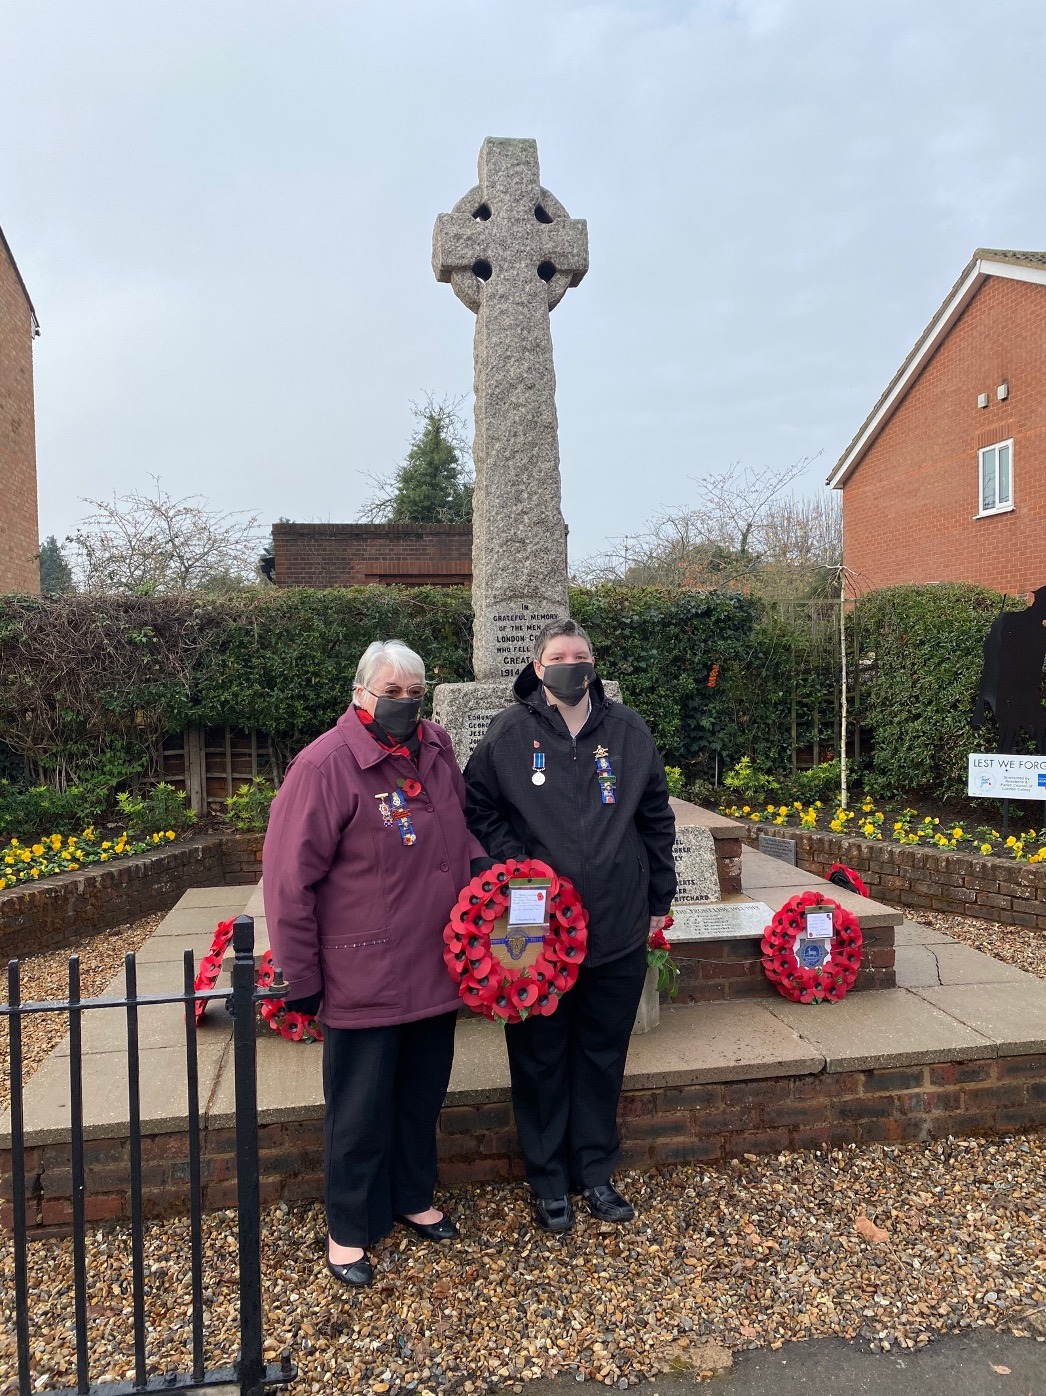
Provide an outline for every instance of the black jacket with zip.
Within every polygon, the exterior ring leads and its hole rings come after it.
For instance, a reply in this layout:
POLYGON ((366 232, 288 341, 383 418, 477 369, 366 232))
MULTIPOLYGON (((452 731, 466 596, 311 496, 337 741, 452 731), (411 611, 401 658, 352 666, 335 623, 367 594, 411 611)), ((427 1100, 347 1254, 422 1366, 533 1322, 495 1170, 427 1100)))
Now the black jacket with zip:
POLYGON ((515 704, 496 717, 466 766, 466 816, 471 830, 494 859, 537 857, 574 882, 589 916, 588 964, 594 966, 619 958, 646 942, 650 916, 666 915, 677 887, 673 855, 674 825, 663 764, 647 726, 634 710, 606 698, 598 678, 590 685, 591 713, 576 738, 572 738, 557 708, 547 703, 532 664, 515 681, 515 704), (597 774, 597 748, 606 753, 614 779, 614 803, 603 804, 597 774), (544 781, 534 784, 535 753, 544 755, 544 781))

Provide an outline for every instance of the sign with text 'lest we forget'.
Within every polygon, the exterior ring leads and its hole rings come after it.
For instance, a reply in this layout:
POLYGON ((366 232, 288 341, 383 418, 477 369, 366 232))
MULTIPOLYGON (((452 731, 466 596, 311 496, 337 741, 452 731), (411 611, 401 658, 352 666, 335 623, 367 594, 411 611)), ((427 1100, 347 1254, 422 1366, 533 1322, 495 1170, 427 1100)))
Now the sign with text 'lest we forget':
POLYGON ((1036 799, 1046 801, 1046 755, 1020 755, 973 753, 968 756, 968 796, 1001 799, 1036 799))

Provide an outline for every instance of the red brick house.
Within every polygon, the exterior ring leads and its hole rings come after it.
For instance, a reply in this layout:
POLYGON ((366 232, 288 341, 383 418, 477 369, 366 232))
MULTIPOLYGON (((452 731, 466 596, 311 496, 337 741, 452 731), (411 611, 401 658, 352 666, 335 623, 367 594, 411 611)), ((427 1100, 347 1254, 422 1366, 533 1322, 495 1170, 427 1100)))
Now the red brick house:
POLYGON ((4 234, 0 228, 0 489, 0 592, 39 593, 39 550, 32 343, 39 330, 35 311, 4 234))
POLYGON ((843 494, 844 559, 858 591, 901 583, 967 581, 1016 595, 1046 584, 1046 252, 979 249, 835 466, 827 482, 843 494))

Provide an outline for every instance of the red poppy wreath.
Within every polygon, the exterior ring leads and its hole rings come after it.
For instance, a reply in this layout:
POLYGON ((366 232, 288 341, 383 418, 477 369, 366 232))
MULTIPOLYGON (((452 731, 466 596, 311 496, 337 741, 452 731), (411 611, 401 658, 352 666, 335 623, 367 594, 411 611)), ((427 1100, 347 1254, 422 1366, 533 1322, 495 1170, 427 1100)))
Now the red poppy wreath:
POLYGON ((535 859, 509 860, 474 878, 461 892, 444 931, 444 960, 458 985, 460 998, 475 1012, 505 1023, 517 1023, 532 1015, 547 1016, 556 1011, 560 997, 573 987, 587 948, 587 913, 571 880, 557 875, 547 864, 535 859), (544 942, 534 964, 520 969, 503 963, 491 945, 491 929, 509 910, 509 880, 522 878, 550 879, 548 894, 549 917, 544 942))
POLYGON ((767 976, 783 996, 796 1003, 838 1002, 855 983, 860 966, 863 940, 858 918, 834 901, 810 890, 791 898, 774 916, 770 925, 765 928, 761 945, 763 966, 767 976), (812 968, 800 965, 795 954, 795 939, 804 932, 805 914, 809 910, 832 912, 832 935, 829 955, 822 964, 812 968))

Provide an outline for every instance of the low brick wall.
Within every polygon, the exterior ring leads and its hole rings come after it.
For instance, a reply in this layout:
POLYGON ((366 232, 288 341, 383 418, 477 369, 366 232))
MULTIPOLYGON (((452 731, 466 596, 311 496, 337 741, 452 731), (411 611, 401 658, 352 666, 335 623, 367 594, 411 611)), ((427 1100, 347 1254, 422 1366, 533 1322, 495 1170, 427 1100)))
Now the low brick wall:
POLYGON ((78 944, 95 933, 154 913, 169 911, 188 887, 253 884, 260 880, 263 834, 229 834, 197 836, 152 852, 102 865, 97 865, 0 892, 0 954, 4 960, 78 944))
MULTIPOLYGON (((700 1002, 777 996, 778 992, 763 970, 760 938, 674 943, 672 953, 680 969, 679 1002, 700 1002)), ((861 966, 853 992, 896 987, 894 926, 864 928, 861 966)))
MULTIPOLYGON (((626 1091, 621 1101, 622 1168, 645 1170, 686 1161, 719 1161, 744 1155, 883 1142, 919 1142, 955 1134, 1006 1134, 1046 1125, 1046 1054, 950 1063, 626 1091)), ((448 1106, 442 1113, 439 1132, 440 1179, 444 1185, 523 1179, 509 1101, 496 1098, 486 1103, 448 1106)), ((260 1132, 260 1180, 262 1205, 316 1201, 322 1197, 322 1120, 313 1118, 262 1125, 260 1132)), ((71 1221, 69 1145, 49 1144, 25 1149, 27 1214, 33 1230, 66 1229, 71 1221)), ((121 1137, 86 1141, 86 1216, 91 1222, 128 1219, 129 1142, 121 1137)), ((177 1215, 187 1211, 187 1136, 176 1132, 143 1139, 144 1205, 148 1216, 177 1215)), ((202 1133, 202 1175, 206 1210, 235 1206, 235 1134, 230 1128, 202 1133)), ((0 1222, 10 1229, 10 1152, 0 1153, 4 1200, 0 1222)))
POLYGON ((836 861, 858 871, 867 884, 872 897, 895 906, 932 910, 1046 929, 1046 864, 1029 865, 978 855, 860 839, 820 831, 787 829, 770 825, 739 825, 748 842, 756 845, 759 832, 795 841, 798 867, 823 877, 836 861))

